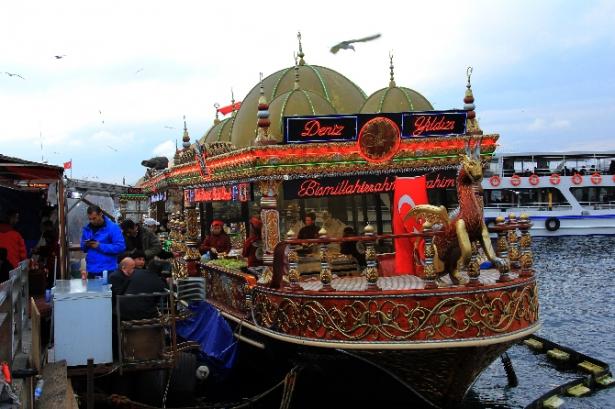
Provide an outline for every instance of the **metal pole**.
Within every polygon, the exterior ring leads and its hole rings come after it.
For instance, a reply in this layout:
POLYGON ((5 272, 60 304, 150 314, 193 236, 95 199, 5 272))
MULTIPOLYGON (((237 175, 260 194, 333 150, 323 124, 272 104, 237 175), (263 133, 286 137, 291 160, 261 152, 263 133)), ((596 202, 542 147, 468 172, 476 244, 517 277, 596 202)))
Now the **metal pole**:
POLYGON ((87 373, 86 377, 87 387, 86 391, 87 399, 87 409, 94 409, 94 361, 92 358, 88 358, 87 363, 87 373))

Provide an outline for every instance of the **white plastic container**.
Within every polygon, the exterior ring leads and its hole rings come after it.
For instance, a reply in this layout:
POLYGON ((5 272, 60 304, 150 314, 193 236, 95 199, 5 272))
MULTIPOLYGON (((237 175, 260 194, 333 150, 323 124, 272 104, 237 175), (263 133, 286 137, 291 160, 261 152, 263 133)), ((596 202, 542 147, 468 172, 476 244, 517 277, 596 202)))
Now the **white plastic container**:
POLYGON ((78 279, 70 280, 57 280, 53 292, 54 349, 54 361, 66 360, 68 366, 86 365, 88 358, 93 358, 95 363, 109 363, 113 361, 112 346, 112 324, 111 291, 109 285, 104 285, 101 279, 82 280, 78 279))

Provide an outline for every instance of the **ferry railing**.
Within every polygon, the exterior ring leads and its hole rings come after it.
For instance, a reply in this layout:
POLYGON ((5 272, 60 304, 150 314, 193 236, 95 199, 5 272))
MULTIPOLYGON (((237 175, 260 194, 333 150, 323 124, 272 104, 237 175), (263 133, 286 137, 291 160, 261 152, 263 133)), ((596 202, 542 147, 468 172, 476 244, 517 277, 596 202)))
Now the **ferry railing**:
POLYGON ((29 264, 28 260, 24 260, 14 269, 10 271, 8 280, 0 284, 0 362, 8 362, 12 363, 15 356, 23 346, 22 342, 24 330, 27 326, 28 320, 29 281, 28 283, 29 264))
POLYGON ((516 209, 532 211, 533 210, 539 211, 554 210, 572 210, 572 206, 569 204, 553 203, 549 206, 549 202, 540 202, 520 203, 503 202, 501 203, 490 203, 485 205, 484 208, 486 210, 498 210, 505 211, 512 208, 516 209))
POLYGON ((615 207, 615 201, 603 202, 583 201, 585 202, 579 202, 580 206, 584 208, 589 208, 595 210, 603 210, 614 209, 615 207))

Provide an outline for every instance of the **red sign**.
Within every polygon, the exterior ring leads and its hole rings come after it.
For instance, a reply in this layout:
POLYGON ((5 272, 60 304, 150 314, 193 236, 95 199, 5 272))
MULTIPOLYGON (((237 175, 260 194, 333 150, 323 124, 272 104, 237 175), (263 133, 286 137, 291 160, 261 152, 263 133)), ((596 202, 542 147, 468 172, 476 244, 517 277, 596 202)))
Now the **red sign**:
POLYGON ((306 179, 300 186, 297 195, 300 198, 304 198, 330 196, 346 195, 376 193, 380 193, 392 190, 394 185, 394 177, 386 177, 384 181, 375 183, 370 183, 358 177, 353 183, 346 179, 343 179, 335 185, 331 186, 323 185, 318 179, 306 179))
POLYGON ((318 120, 311 120, 305 123, 303 130, 300 135, 303 137, 322 136, 342 136, 342 131, 344 130, 345 126, 337 124, 330 126, 325 126, 320 124, 322 123, 318 120))
MULTIPOLYGON (((328 196, 339 196, 361 194, 368 194, 385 193, 393 190, 396 176, 385 176, 368 175, 364 176, 299 179, 285 181, 283 186, 284 192, 284 198, 287 200, 303 198, 316 198, 328 196)), ((454 188, 456 185, 455 173, 451 171, 442 173, 438 172, 428 173, 426 184, 427 189, 439 189, 454 188)))
POLYGON ((442 112, 435 111, 431 112, 416 112, 403 114, 404 130, 403 134, 412 137, 436 136, 440 135, 461 134, 465 133, 466 112, 462 111, 454 111, 442 112))
POLYGON ((320 142, 343 141, 351 141, 356 139, 357 133, 357 116, 339 116, 318 117, 286 117, 284 122, 285 126, 284 133, 286 143, 307 143, 320 142))
POLYGON ((195 191, 194 200, 198 202, 203 201, 231 201, 232 197, 231 189, 222 185, 221 187, 205 188, 200 188, 193 190, 195 191))

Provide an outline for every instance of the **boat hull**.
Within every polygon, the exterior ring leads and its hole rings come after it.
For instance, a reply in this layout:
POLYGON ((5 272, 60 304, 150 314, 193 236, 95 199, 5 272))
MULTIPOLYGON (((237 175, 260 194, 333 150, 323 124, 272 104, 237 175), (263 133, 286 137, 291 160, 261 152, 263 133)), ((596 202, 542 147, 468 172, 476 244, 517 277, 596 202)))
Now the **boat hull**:
MULTIPOLYGON (((316 291, 267 288, 254 284, 251 278, 236 272, 210 268, 207 275, 207 299, 232 323, 241 327, 244 340, 254 339, 266 349, 274 349, 277 356, 282 350, 294 362, 327 364, 333 373, 340 372, 349 361, 360 361, 389 375, 432 406, 444 408, 457 406, 482 371, 513 343, 539 329, 537 285, 534 276, 521 278, 514 275, 512 281, 501 283, 484 273, 483 285, 476 287, 455 286, 433 289, 418 288, 414 289, 346 291, 316 291)), ((379 282, 382 288, 391 283, 383 278, 379 282)), ((339 288, 345 283, 341 281, 332 283, 339 288)), ((400 278, 394 278, 399 283, 407 282, 400 278)))

